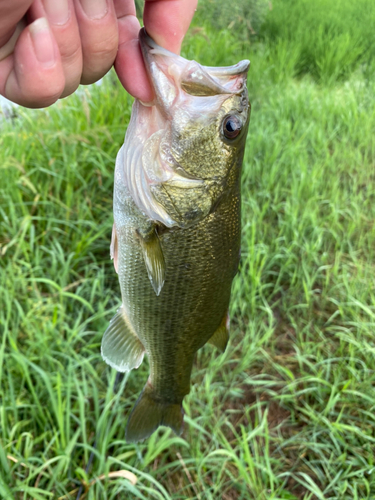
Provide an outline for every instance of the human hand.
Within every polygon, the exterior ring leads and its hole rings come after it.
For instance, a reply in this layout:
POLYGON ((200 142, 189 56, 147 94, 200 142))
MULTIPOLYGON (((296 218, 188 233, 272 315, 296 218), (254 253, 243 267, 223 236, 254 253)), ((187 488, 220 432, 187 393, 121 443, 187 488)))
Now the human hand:
MULTIPOLYGON (((139 23, 135 14, 134 0, 11 0, 0 0, 0 93, 12 101, 27 107, 45 107, 75 91, 80 83, 87 84, 95 82, 107 73, 114 62, 120 80, 128 92, 145 102, 152 100, 153 93, 146 74, 138 41, 139 23)), ((188 28, 198 0, 145 0, 144 21, 147 32, 160 45, 174 52, 179 52, 183 38, 188 28)))
MULTIPOLYGON (((148 34, 157 44, 166 49, 179 54, 182 42, 190 24, 197 6, 198 0, 145 0, 143 18, 145 28, 148 34)), ((140 47, 138 42, 139 24, 135 28, 131 37, 127 36, 128 30, 126 16, 119 16, 119 48, 115 63, 115 67, 118 77, 125 88, 130 94, 144 102, 150 102, 154 96, 145 69, 140 47)), ((119 5, 130 3, 125 0, 115 0, 115 4, 119 4, 116 9, 119 14, 121 13, 119 5)))

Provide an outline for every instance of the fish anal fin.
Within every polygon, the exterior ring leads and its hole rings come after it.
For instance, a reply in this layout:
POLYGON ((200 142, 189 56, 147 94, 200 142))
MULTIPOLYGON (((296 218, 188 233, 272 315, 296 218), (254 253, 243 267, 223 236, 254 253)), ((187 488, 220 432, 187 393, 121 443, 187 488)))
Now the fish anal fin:
POLYGON ((162 247, 154 225, 149 233, 143 234, 138 230, 137 234, 141 247, 147 271, 151 284, 157 296, 159 295, 164 284, 166 271, 166 267, 162 247))
POLYGON ((112 236, 110 248, 110 255, 113 260, 114 265, 116 273, 118 273, 118 240, 116 228, 115 223, 113 225, 112 232, 112 236))
POLYGON ((170 427, 176 434, 181 435, 183 424, 183 410, 181 404, 175 404, 163 401, 153 395, 153 390, 148 382, 144 389, 134 407, 129 418, 126 428, 126 442, 137 442, 147 438, 161 425, 170 427))
POLYGON ((133 330, 126 316, 123 306, 121 306, 111 321, 103 336, 101 347, 101 353, 104 361, 119 372, 126 372, 139 367, 143 359, 145 350, 143 345, 133 330))
POLYGON ((225 351, 227 344, 229 340, 229 312, 224 317, 219 327, 208 341, 211 344, 218 348, 221 352, 225 351))

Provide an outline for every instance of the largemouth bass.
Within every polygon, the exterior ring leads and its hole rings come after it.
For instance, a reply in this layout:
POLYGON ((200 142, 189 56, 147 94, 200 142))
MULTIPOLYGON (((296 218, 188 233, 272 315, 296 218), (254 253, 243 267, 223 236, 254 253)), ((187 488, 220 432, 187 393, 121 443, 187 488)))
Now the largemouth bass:
POLYGON ((209 341, 223 352, 228 342, 228 310, 232 281, 237 271, 240 251, 240 176, 250 113, 246 83, 249 61, 245 60, 231 67, 204 67, 160 47, 141 29, 140 42, 146 67, 156 95, 154 102, 147 106, 135 100, 124 144, 116 159, 114 194, 114 222, 111 247, 111 254, 119 279, 123 303, 105 333, 102 342, 102 356, 107 363, 122 373, 139 367, 146 352, 149 359, 150 373, 148 380, 129 418, 126 429, 126 441, 133 442, 149 437, 160 425, 170 426, 179 435, 183 422, 182 400, 190 392, 190 376, 196 352, 209 341))

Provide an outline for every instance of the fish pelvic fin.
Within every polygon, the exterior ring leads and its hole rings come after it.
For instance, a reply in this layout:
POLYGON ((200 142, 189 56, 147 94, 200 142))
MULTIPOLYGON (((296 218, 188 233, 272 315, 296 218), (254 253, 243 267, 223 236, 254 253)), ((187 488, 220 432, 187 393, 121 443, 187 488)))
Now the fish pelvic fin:
POLYGON ((124 307, 121 306, 111 321, 103 336, 101 347, 101 353, 104 361, 119 372, 126 372, 139 367, 143 359, 145 350, 143 345, 134 331, 125 313, 124 307))
POLYGON ((166 268, 163 251, 161 245, 155 226, 153 226, 150 232, 146 234, 142 234, 138 229, 137 234, 141 247, 149 279, 156 295, 159 296, 165 282, 166 268))
POLYGON ((157 396, 149 383, 147 383, 132 411, 126 427, 126 442, 137 442, 147 438, 161 425, 169 427, 178 435, 181 435, 183 424, 183 413, 182 404, 175 404, 163 401, 157 396))
POLYGON ((227 313, 224 317, 219 327, 208 341, 211 344, 218 348, 222 352, 224 352, 228 343, 229 339, 229 326, 230 322, 229 313, 227 313))

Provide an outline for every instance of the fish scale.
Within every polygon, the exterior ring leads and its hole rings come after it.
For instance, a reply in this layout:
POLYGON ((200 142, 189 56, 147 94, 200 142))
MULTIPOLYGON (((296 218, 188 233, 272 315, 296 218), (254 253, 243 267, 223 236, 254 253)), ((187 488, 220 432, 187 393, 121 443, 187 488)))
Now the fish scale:
POLYGON ((232 281, 237 271, 240 251, 240 176, 250 110, 247 98, 246 81, 248 62, 243 62, 233 67, 211 70, 200 65, 199 82, 186 69, 190 62, 157 46, 142 30, 140 40, 145 62, 157 95, 152 113, 139 102, 135 102, 130 126, 116 162, 114 198, 114 228, 111 248, 120 282, 122 305, 103 336, 102 357, 117 370, 126 371, 139 367, 145 353, 149 357, 150 373, 147 382, 129 418, 125 435, 130 442, 146 438, 161 425, 166 425, 181 433, 183 419, 182 400, 190 392, 190 377, 196 352, 209 341, 223 351, 228 341, 228 325, 227 318, 232 281), (139 150, 156 134, 163 146, 153 166, 154 155, 146 155, 147 165, 134 159, 143 157, 139 150), (161 174, 164 167, 169 173, 163 181, 152 175, 153 169, 161 174), (174 84, 174 100, 162 93, 174 84), (184 106, 184 124, 179 119, 178 106, 184 106), (140 184, 133 180, 142 177, 149 180, 140 184), (167 73, 154 76, 158 69, 167 73), (166 154, 169 163, 163 167, 166 154), (172 64, 174 72, 167 72, 172 64), (213 92, 219 93, 215 101, 213 92), (204 112, 199 112, 201 102, 204 112), (164 82, 161 89, 158 82, 164 82))

